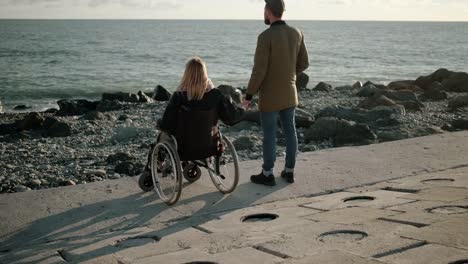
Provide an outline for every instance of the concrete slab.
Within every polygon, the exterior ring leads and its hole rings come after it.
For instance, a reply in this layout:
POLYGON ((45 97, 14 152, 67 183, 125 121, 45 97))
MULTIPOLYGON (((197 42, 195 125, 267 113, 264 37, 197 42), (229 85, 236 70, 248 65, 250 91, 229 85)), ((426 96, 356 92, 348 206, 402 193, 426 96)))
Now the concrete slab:
POLYGON ((378 261, 374 259, 365 258, 348 253, 339 251, 333 251, 320 254, 310 256, 297 260, 298 259, 285 261, 284 264, 322 264, 326 263, 353 264, 383 264, 383 262, 378 261))
POLYGON ((353 207, 349 208, 345 208, 326 212, 318 213, 304 218, 314 221, 319 222, 327 222, 339 224, 351 224, 362 223, 370 221, 379 218, 392 216, 396 215, 401 214, 401 212, 388 210, 378 209, 372 208, 353 207))
POLYGON ((468 249, 468 219, 460 218, 457 218, 445 221, 436 223, 432 225, 415 230, 405 230, 400 232, 401 236, 415 239, 427 241, 430 243, 435 243, 443 245, 448 246, 464 249, 468 249))
POLYGON ((391 255, 381 258, 380 260, 386 263, 403 264, 429 264, 452 263, 468 263, 468 251, 440 245, 429 244, 421 247, 416 248, 391 255), (465 260, 465 262, 457 262, 457 261, 465 260))
POLYGON ((210 254, 193 249, 170 253, 153 257, 136 260, 133 264, 147 264, 160 263, 169 264, 194 263, 224 263, 228 264, 249 263, 281 263, 284 259, 250 248, 239 249, 230 251, 219 254, 210 254))
POLYGON ((383 222, 379 221, 374 221, 363 224, 355 225, 350 225, 336 224, 324 222, 319 223, 313 222, 309 225, 286 228, 275 232, 283 235, 282 239, 269 242, 258 245, 258 247, 269 251, 299 259, 307 256, 320 254, 336 250, 346 252, 363 257, 370 257, 417 244, 421 242, 411 239, 401 238, 399 234, 404 231, 410 231, 417 228, 409 226, 383 222), (336 231, 353 231, 349 234, 341 234, 336 231), (361 234, 360 232, 368 235, 366 236, 361 234))
POLYGON ((404 197, 413 200, 437 201, 450 202, 461 200, 468 199, 468 188, 450 187, 432 187, 434 188, 426 189, 422 190, 416 194, 414 194, 404 197))
POLYGON ((468 200, 463 200, 459 201, 453 202, 419 201, 413 203, 405 204, 387 208, 387 209, 392 210, 404 211, 404 213, 392 216, 386 217, 388 219, 412 223, 416 223, 428 225, 439 222, 454 218, 463 218, 468 219, 468 200))
POLYGON ((380 209, 396 205, 403 204, 411 202, 410 200, 401 198, 409 195, 409 194, 387 191, 380 190, 378 191, 364 192, 359 194, 347 192, 343 192, 319 197, 315 198, 319 201, 303 205, 305 207, 309 208, 313 208, 323 210, 331 210, 344 208, 351 207, 367 207, 380 209))
POLYGON ((277 208, 272 208, 260 206, 256 206, 231 212, 227 214, 216 214, 221 219, 217 220, 216 219, 199 226, 214 233, 236 232, 257 233, 268 232, 272 232, 276 230, 291 226, 311 224, 310 222, 302 217, 322 212, 322 211, 296 206, 295 207, 277 208), (267 219, 260 219, 256 221, 247 221, 243 222, 243 219, 251 215, 259 215, 269 214, 275 218, 270 221, 267 219))
POLYGON ((49 250, 45 249, 36 251, 35 254, 28 254, 27 249, 23 249, 23 250, 15 252, 11 254, 5 254, 0 257, 0 263, 5 264, 33 263, 48 264, 52 264, 67 263, 60 255, 57 250, 49 250), (24 257, 22 258, 17 258, 18 254, 24 257))

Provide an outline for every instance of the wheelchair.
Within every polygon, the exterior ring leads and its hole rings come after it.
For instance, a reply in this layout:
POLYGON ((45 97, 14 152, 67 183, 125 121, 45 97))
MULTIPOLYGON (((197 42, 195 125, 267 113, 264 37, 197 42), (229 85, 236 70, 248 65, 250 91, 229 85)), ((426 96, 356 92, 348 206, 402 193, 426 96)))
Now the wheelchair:
POLYGON ((140 178, 139 184, 142 189, 154 188, 161 200, 170 206, 176 204, 180 199, 183 187, 183 177, 190 183, 193 183, 199 180, 202 175, 202 168, 206 170, 215 186, 222 194, 231 194, 236 188, 239 181, 239 164, 237 152, 232 142, 219 131, 216 114, 213 110, 207 111, 192 111, 187 109, 180 112, 178 116, 178 124, 175 136, 161 135, 158 136, 158 142, 152 151, 150 159, 151 177, 146 179, 140 178))

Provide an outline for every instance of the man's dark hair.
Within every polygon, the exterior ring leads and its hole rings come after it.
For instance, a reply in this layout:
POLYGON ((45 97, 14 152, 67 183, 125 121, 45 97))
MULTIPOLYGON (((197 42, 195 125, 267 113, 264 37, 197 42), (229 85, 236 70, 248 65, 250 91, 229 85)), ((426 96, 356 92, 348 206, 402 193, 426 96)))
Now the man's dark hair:
POLYGON ((283 7, 281 6, 268 3, 266 3, 266 8, 270 10, 274 16, 279 18, 283 16, 284 11, 285 11, 283 7))

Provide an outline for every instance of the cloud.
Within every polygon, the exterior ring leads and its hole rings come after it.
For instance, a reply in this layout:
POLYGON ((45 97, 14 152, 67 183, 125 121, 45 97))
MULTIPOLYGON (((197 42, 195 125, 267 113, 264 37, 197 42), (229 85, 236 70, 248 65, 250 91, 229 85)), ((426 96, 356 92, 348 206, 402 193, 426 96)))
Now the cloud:
MULTIPOLYGON (((85 1, 75 0, 7 0, 7 5, 14 6, 31 6, 36 5, 50 7, 57 7, 72 4, 75 6, 83 5, 94 8, 108 6, 120 6, 126 8, 151 9, 178 9, 182 7, 182 4, 177 0, 170 1, 158 0, 89 0, 85 1)), ((4 6, 4 1, 0 0, 0 4, 4 6)))

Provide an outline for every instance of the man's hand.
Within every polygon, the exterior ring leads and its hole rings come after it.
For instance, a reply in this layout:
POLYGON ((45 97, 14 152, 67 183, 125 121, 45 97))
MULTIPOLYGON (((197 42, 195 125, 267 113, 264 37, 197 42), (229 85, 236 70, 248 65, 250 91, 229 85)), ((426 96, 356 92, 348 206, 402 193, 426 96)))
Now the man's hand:
POLYGON ((251 105, 251 101, 249 100, 245 100, 245 98, 242 105, 245 110, 248 110, 249 109, 251 105))

